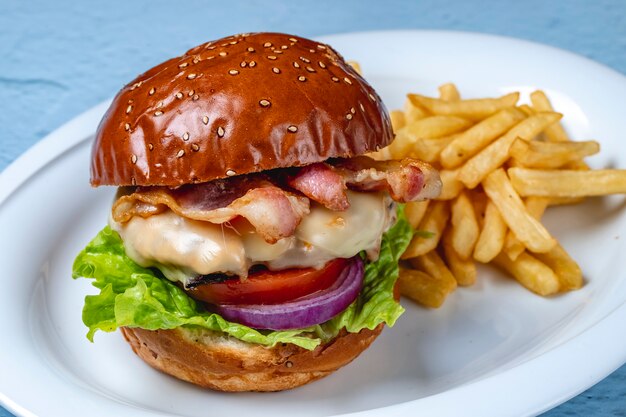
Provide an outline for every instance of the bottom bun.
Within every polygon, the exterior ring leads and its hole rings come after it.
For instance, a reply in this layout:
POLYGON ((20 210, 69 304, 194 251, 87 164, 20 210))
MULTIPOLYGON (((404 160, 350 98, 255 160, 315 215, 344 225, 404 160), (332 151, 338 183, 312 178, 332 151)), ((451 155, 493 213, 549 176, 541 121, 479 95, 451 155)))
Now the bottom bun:
POLYGON ((334 339, 310 351, 292 344, 280 344, 272 348, 244 342, 217 332, 184 328, 151 331, 137 328, 121 328, 122 333, 136 354, 154 368, 177 378, 211 389, 223 391, 279 391, 297 387, 326 376, 350 362, 369 346, 381 332, 384 325, 382 324, 372 330, 364 329, 358 333, 349 333, 344 330, 334 339))

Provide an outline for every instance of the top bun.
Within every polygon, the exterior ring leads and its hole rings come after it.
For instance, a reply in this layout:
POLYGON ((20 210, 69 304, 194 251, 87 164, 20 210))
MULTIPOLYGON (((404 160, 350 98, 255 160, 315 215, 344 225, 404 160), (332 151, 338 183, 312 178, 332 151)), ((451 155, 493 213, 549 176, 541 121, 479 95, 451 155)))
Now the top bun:
POLYGON ((307 165, 334 157, 351 157, 386 146, 393 138, 389 117, 380 98, 369 84, 330 46, 295 36, 273 33, 258 33, 231 36, 195 47, 180 57, 171 59, 142 74, 118 93, 99 126, 92 151, 91 185, 117 185, 176 186, 209 181, 230 176, 276 168, 307 165))

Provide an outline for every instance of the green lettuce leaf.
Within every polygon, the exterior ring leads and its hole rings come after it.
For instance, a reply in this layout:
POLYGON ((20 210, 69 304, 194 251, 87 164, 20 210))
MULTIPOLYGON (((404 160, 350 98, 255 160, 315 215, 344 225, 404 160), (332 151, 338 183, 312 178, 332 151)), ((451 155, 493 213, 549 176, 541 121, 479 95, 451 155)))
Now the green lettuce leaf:
POLYGON ((100 290, 99 294, 86 296, 82 317, 84 323, 89 329, 86 337, 92 342, 97 330, 111 332, 122 326, 137 327, 150 330, 171 329, 183 326, 219 331, 246 342, 272 346, 278 343, 291 343, 311 350, 324 341, 333 338, 343 328, 355 333, 365 328, 373 329, 383 322, 391 327, 404 310, 393 298, 393 289, 398 276, 398 259, 409 243, 413 233, 404 215, 403 208, 399 206, 397 223, 383 236, 379 260, 366 264, 364 286, 358 298, 344 311, 326 323, 308 328, 283 331, 258 330, 226 320, 218 314, 208 312, 180 288, 162 276, 158 270, 139 266, 125 254, 123 243, 118 234, 107 226, 95 237, 77 257, 73 266, 73 278, 83 277, 93 279, 92 285, 100 290))

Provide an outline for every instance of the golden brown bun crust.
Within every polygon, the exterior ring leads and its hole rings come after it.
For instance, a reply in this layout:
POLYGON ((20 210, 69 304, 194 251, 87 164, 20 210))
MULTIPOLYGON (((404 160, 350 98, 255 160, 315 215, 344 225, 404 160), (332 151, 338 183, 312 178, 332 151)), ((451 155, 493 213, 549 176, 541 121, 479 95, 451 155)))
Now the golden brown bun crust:
POLYGON ((373 330, 364 329, 359 333, 348 333, 343 331, 332 341, 311 351, 290 344, 278 345, 273 348, 267 348, 216 335, 216 333, 182 329, 152 331, 135 328, 122 328, 121 331, 135 353, 154 368, 183 380, 211 389, 223 391, 277 391, 295 388, 325 376, 350 362, 369 346, 382 330, 383 323, 373 330))
POLYGON ((117 95, 98 128, 92 152, 91 185, 157 185, 176 186, 280 167, 301 166, 335 157, 351 157, 386 146, 393 138, 389 117, 379 97, 369 84, 329 46, 291 35, 271 33, 258 33, 231 36, 195 47, 180 57, 171 59, 151 69, 123 88, 117 95))

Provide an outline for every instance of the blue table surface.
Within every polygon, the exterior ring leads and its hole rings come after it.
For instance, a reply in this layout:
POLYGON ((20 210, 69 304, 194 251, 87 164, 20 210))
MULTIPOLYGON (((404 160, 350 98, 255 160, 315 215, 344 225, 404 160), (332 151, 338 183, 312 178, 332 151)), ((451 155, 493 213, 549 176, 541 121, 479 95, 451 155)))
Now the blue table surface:
MULTIPOLYGON (((344 32, 393 29, 442 29, 471 31, 511 36, 547 44, 576 52, 626 74, 626 0, 566 1, 527 0, 523 1, 436 1, 337 1, 319 0, 308 2, 263 0, 219 2, 188 0, 184 2, 152 0, 148 1, 113 0, 104 2, 0 0, 0 171, 52 130, 115 93, 122 85, 144 70, 197 44, 233 33, 257 31, 277 31, 298 34, 309 37, 344 32)), ((545 414, 550 417, 571 416, 626 416, 626 365, 590 389, 545 414)), ((0 417, 12 416, 9 412, 0 407, 0 417)))

